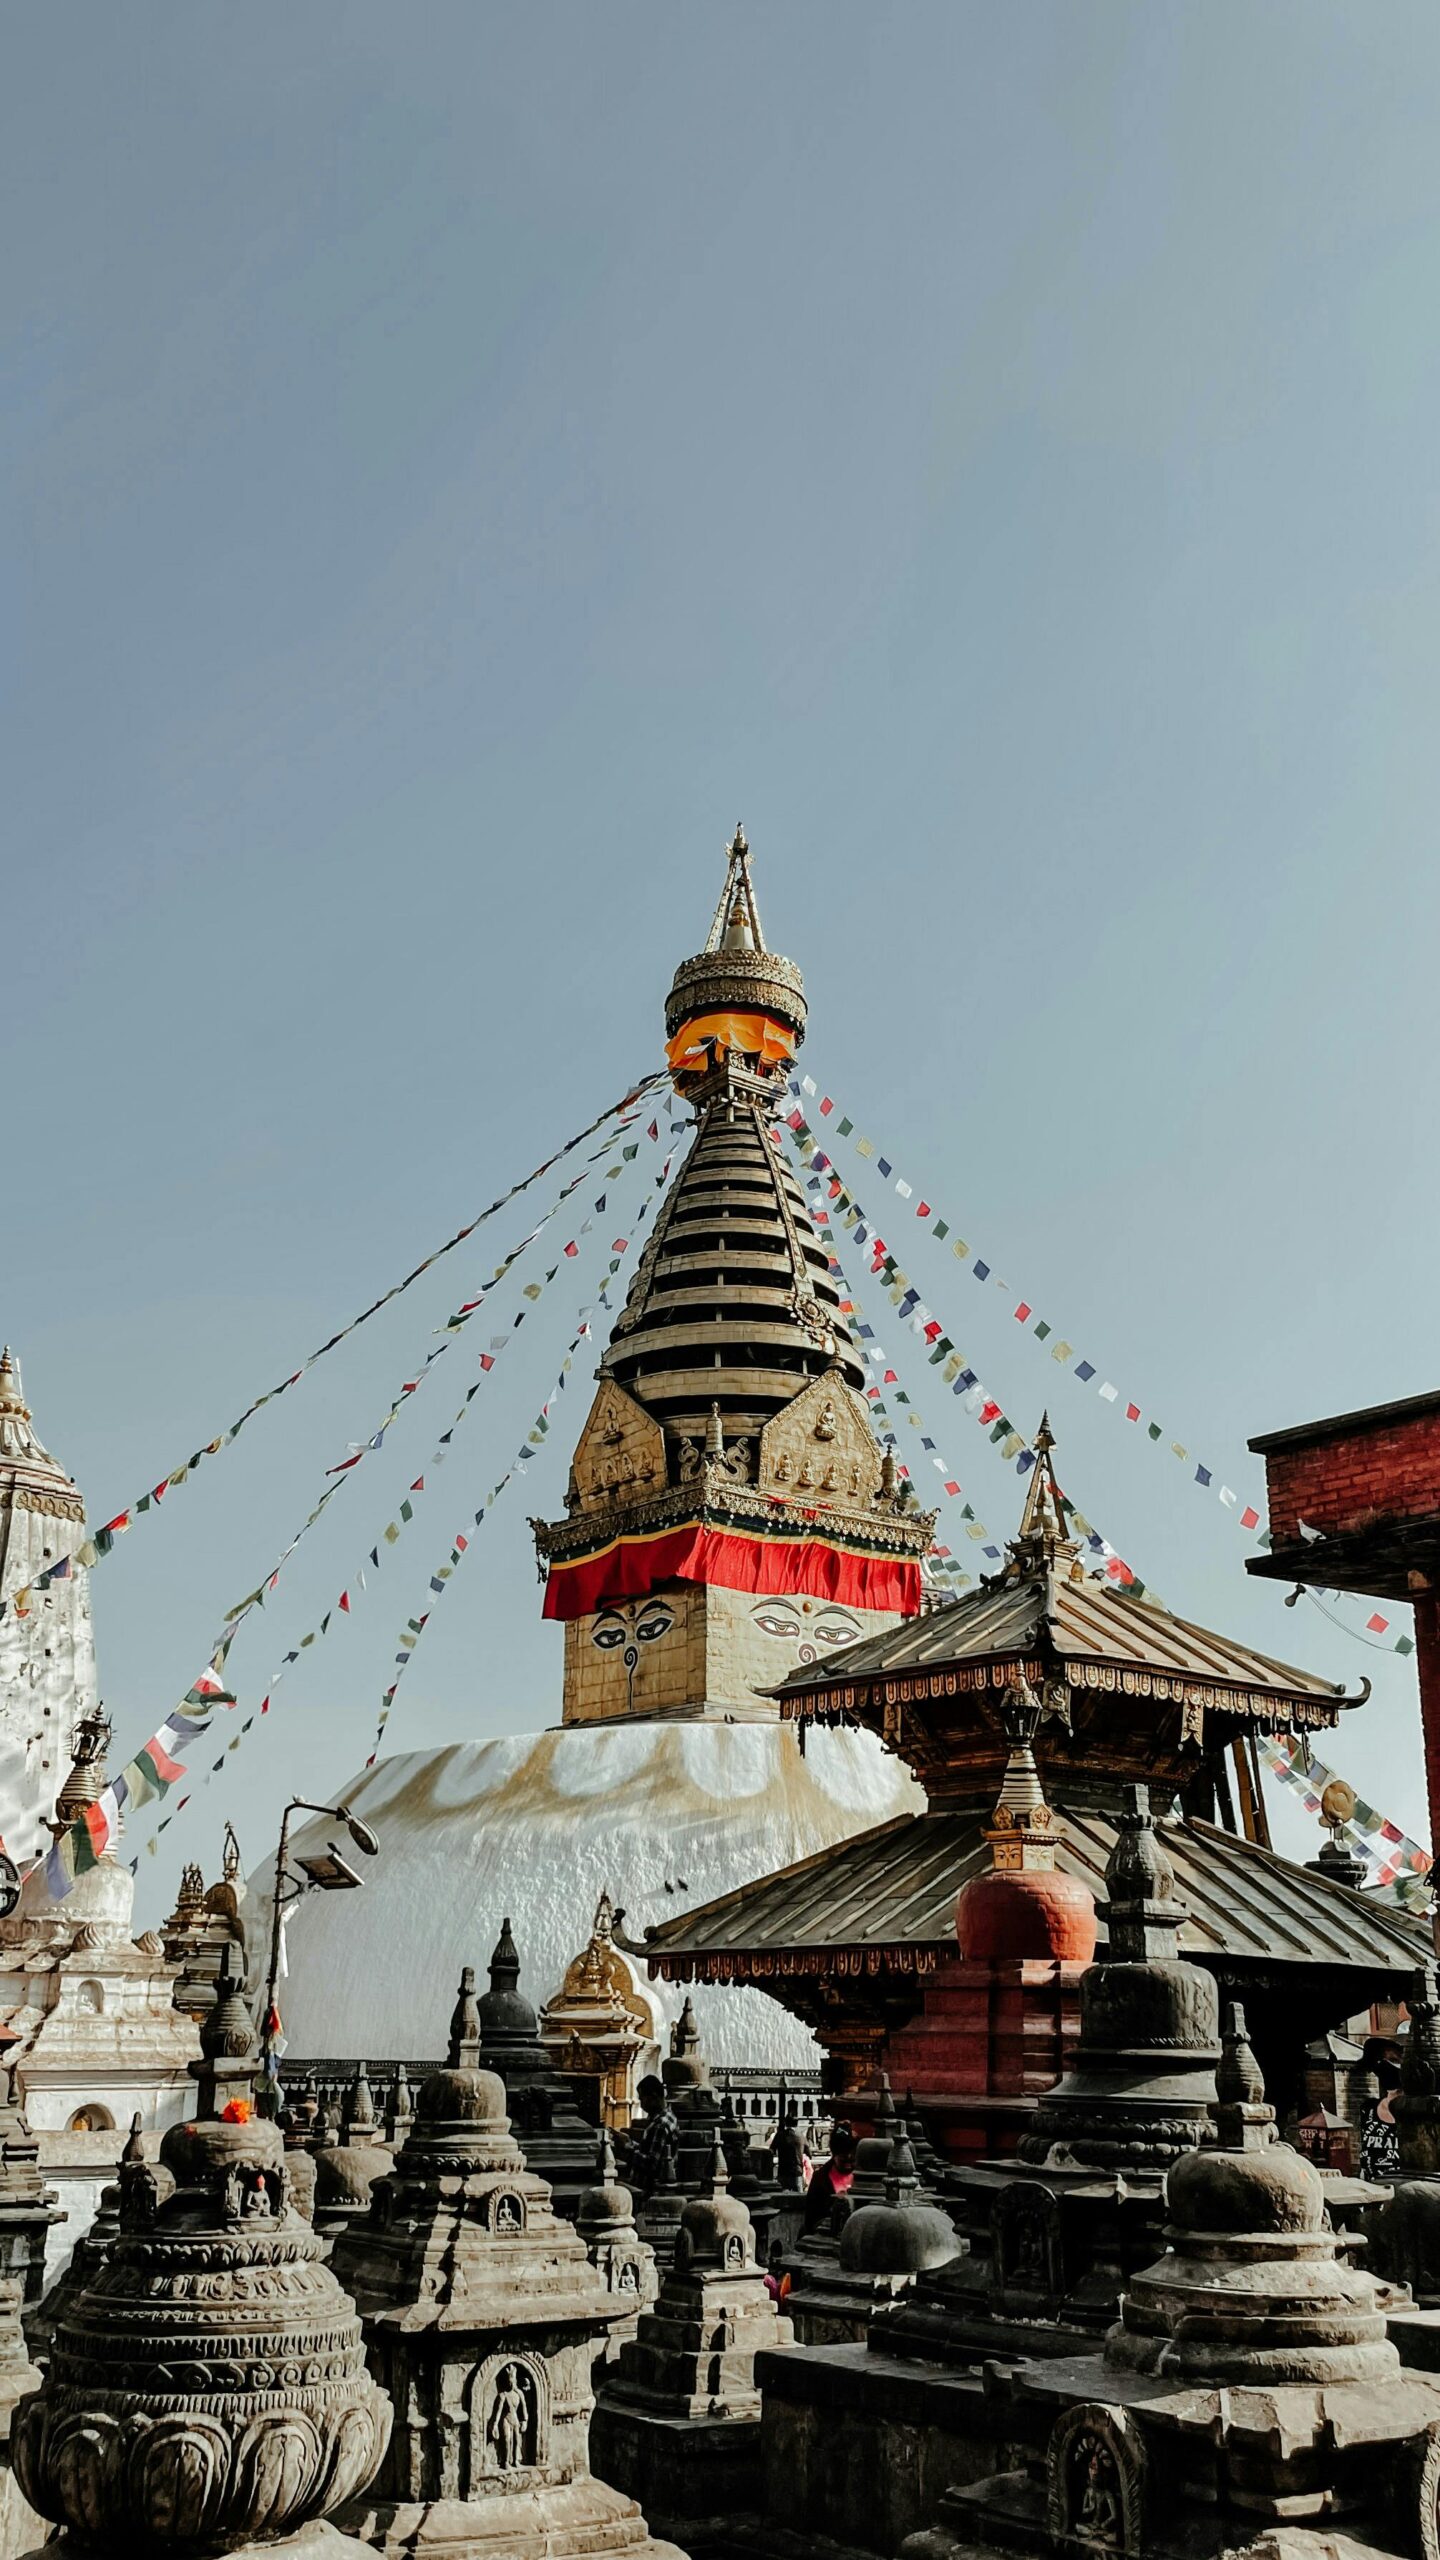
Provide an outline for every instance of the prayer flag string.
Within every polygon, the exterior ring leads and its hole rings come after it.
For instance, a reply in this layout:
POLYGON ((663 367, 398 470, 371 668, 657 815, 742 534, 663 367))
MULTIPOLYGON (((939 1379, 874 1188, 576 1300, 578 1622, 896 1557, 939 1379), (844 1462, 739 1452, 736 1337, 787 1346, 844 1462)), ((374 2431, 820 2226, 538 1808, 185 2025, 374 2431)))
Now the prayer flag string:
MULTIPOLYGON (((1033 1340, 1049 1347, 1051 1359, 1084 1387, 1097 1382, 1098 1399, 1122 1413, 1150 1446, 1163 1447, 1186 1467, 1188 1482, 1214 1498, 1263 1549, 1271 1543, 1256 1505, 1241 1505, 1239 1494, 1185 1444, 1167 1437, 1165 1429, 1065 1338, 1056 1339, 1056 1326, 1036 1312, 1033 1302, 998 1274, 991 1263, 953 1230, 922 1191, 901 1175, 847 1114, 808 1076, 791 1078, 788 1087, 795 1105, 787 1124, 806 1146, 813 1169, 833 1176, 832 1197, 843 1202, 850 1197, 805 1115, 804 1102, 813 1099, 826 1134, 846 1138, 893 1190, 899 1203, 913 1204, 913 1215, 939 1243, 948 1241, 954 1258, 968 1262, 973 1276, 1011 1301, 1011 1316, 1033 1340)), ((1339 1617, 1332 1622, 1353 1639, 1372 1642, 1388 1634, 1391 1622, 1379 1611, 1371 1611, 1363 1636, 1339 1617)), ((877 1232, 875 1269, 909 1293, 907 1278, 877 1232)), ((1402 1635, 1380 1648, 1405 1656, 1414 1651, 1413 1638, 1402 1635)))
MULTIPOLYGON (((553 1402, 564 1390, 578 1343, 591 1333, 588 1311, 582 1309, 550 1396, 541 1407, 523 1443, 474 1515, 468 1531, 458 1534, 446 1560, 431 1574, 429 1587, 435 1598, 419 1616, 409 1618, 399 1636, 393 1678, 383 1692, 372 1747, 364 1765, 371 1768, 377 1759, 400 1682, 412 1662, 438 1597, 443 1596, 469 1545, 474 1530, 478 1530, 516 1474, 523 1476, 548 1437, 553 1402)), ((636 1236, 669 1178, 673 1151, 657 1175, 651 1199, 643 1203, 635 1222, 636 1236)), ((617 1272, 627 1240, 619 1238, 608 1267, 607 1280, 617 1272)), ((609 1304, 601 1291, 601 1303, 609 1304)))
MULTIPOLYGON (((942 1379, 961 1400, 961 1408, 1023 1478, 1034 1467, 1037 1452, 962 1356, 869 1227, 862 1205, 835 1180, 830 1195, 844 1225, 860 1246, 870 1240, 875 1257, 871 1266, 909 1329, 927 1345, 930 1366, 942 1366, 942 1379)), ((960 1499, 968 1536, 980 1543, 985 1555, 998 1563, 1003 1553, 965 1500, 958 1476, 939 1452, 852 1291, 860 1353, 892 1391, 896 1402, 903 1402, 950 1500, 960 1499)), ((1135 1596, 1157 1596, 1089 1519, 1067 1500, 1067 1513, 1094 1556, 1102 1560, 1106 1578, 1135 1596)), ((821 1154, 823 1170, 830 1162, 794 1124, 794 1115, 786 1125, 803 1168, 821 1154)), ((830 1211, 818 1205, 812 1212, 833 1256, 835 1224, 830 1211)), ((821 1177, 813 1170, 805 1176, 812 1188, 821 1177)), ((866 1390, 873 1407, 876 1391, 866 1390)))
MULTIPOLYGON (((273 1592, 280 1573, 360 1459, 379 1447, 399 1411, 491 1290, 585 1179, 585 1167, 563 1189, 531 1234, 507 1256, 492 1279, 448 1321, 444 1339, 428 1356, 414 1379, 405 1381, 381 1425, 341 1468, 330 1470, 331 1480, 262 1582, 229 1610, 205 1668, 165 1724, 56 1841, 45 1859, 46 1884, 53 1900, 64 1900, 79 1876, 96 1864, 117 1832, 123 1811, 165 1794, 186 1771, 187 1763, 177 1757, 177 1746, 201 1739, 217 1706, 236 1704, 234 1692, 226 1686, 226 1660, 244 1620, 273 1592)), ((613 1148, 618 1129, 593 1153, 591 1166, 613 1148)), ((252 1715, 226 1748, 234 1749, 254 1720, 252 1715)), ((640 1149, 638 1141, 621 1155, 625 1162, 640 1149)), ((593 1135, 596 1122, 580 1136, 593 1135)))
MULTIPOLYGON (((1424 1913, 1430 1908, 1432 1855, 1395 1823, 1352 1791, 1354 1798, 1353 1811, 1342 1821, 1326 1815, 1327 1826, 1344 1836, 1349 1848, 1368 1867, 1367 1883, 1376 1887, 1393 1887, 1405 1907, 1424 1913)), ((1322 1814, 1321 1795, 1337 1774, 1314 1756, 1300 1736, 1284 1733, 1258 1737, 1261 1756, 1275 1778, 1300 1796, 1308 1813, 1322 1814)))
POLYGON ((610 1104, 578 1133, 495 1199, 367 1307, 319 1346, 290 1374, 252 1401, 229 1428, 208 1441, 111 1519, 88 1533, 78 1546, 0 1603, 0 1621, 9 1615, 23 1619, 29 1614, 32 1595, 57 1580, 68 1578, 77 1564, 90 1568, 110 1554, 138 1519, 158 1509, 169 1492, 187 1482, 205 1461, 233 1443, 254 1416, 301 1381, 316 1364, 420 1278, 605 1124, 627 1112, 665 1079, 659 1070, 632 1086, 619 1102, 610 1104))

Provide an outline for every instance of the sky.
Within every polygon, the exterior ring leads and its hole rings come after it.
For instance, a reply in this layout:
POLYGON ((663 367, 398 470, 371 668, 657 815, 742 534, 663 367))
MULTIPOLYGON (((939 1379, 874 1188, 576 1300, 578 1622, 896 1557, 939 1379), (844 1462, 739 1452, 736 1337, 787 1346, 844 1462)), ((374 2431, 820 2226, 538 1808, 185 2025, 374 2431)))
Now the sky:
MULTIPOLYGON (((1413 1665, 1248 1577, 1236 1520, 1168 1452, 1176 1438, 1247 1499, 1264 1489, 1251 1433, 1426 1389, 1440 1210, 1424 1173, 1437 938, 1440 24, 1430 6, 1030 4, 531 7, 72 2, 11 12, 0 133, 0 516, 6 826, 0 1062, 9 1109, 0 1302, 42 1432, 108 1519, 658 1060, 665 986, 708 924, 735 820, 745 821, 768 938, 804 966, 813 1009, 804 1066, 992 1265, 1166 1429, 1158 1450, 1013 1321, 1013 1303, 922 1237, 907 1266, 988 1384, 1027 1427, 1049 1402, 1066 1487, 1170 1605, 1374 1694, 1330 1746, 1360 1791, 1425 1837, 1413 1665)), ((328 1479, 526 1221, 520 1203, 375 1320, 135 1529, 93 1576, 102 1683, 121 1758, 150 1734, 328 1479)), ((553 1385, 593 1264, 531 1307, 382 1579, 276 1691, 272 1708, 140 1863, 142 1914, 167 1908, 182 1855, 215 1867, 227 1814, 257 1863, 287 1793, 332 1794, 365 1758, 403 1623, 553 1385)), ((560 1638, 543 1626, 526 1514, 556 1511, 587 1385, 577 1369, 546 1451, 478 1533, 403 1682, 389 1734, 398 1749, 543 1726, 559 1714, 560 1638)), ((477 1371, 458 1344, 379 1453, 354 1472, 230 1658, 243 1718, 376 1537, 477 1371)), ((974 1505, 1004 1531, 1021 1488, 922 1365, 913 1392, 974 1505)), ((1314 1825, 1282 1808, 1282 1838, 1312 1855, 1314 1825)))

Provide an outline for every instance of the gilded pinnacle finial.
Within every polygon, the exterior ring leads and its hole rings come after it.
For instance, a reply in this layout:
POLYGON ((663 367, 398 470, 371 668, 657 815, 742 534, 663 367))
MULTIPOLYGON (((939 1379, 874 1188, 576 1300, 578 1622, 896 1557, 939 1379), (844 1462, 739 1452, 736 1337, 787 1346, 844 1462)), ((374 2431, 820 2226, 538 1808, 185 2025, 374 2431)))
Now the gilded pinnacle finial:
POLYGON ((1050 1561, 1061 1548, 1069 1548, 1068 1507, 1058 1485, 1053 1461, 1054 1437, 1047 1411, 1042 1417, 1033 1442, 1034 1460, 1015 1546, 1023 1560, 1037 1550, 1050 1561))
POLYGON ((734 837, 727 849, 728 855, 733 858, 744 858, 748 853, 748 843, 745 836, 743 822, 737 822, 734 837))

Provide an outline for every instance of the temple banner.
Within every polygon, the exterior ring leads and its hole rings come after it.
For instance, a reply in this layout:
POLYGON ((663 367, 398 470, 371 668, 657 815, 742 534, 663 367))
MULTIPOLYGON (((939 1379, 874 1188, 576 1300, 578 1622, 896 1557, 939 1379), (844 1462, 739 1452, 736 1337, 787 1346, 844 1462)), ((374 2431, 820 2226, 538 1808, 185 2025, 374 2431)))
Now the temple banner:
POLYGON ((566 1621, 586 1616, 608 1601, 640 1598, 667 1581, 715 1583, 734 1590, 798 1595, 907 1616, 919 1614, 922 1588, 919 1560, 886 1554, 864 1555, 825 1541, 734 1529, 719 1530, 692 1523, 658 1534, 617 1537, 593 1555, 550 1563, 543 1614, 546 1619, 566 1621))

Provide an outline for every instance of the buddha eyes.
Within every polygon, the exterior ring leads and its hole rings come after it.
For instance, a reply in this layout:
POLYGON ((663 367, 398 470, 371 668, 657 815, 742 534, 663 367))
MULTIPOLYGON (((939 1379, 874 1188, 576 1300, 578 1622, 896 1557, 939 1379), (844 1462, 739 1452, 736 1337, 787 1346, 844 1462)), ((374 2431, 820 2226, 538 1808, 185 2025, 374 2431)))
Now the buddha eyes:
MULTIPOLYGON (((674 1622, 673 1613, 665 1604, 651 1603, 638 1613, 633 1630, 633 1641, 642 1644, 657 1640, 669 1632, 674 1622)), ((592 1642, 599 1650, 614 1650, 631 1641, 631 1631, 620 1616, 611 1616, 598 1621, 592 1633, 592 1642)))
POLYGON ((761 1631, 769 1635, 786 1638, 797 1638, 801 1632, 800 1621, 791 1613, 773 1608, 756 1612, 754 1621, 761 1631))
POLYGON ((764 1634, 793 1641, 803 1636, 820 1652, 837 1649, 859 1637, 860 1629, 856 1622, 843 1612, 825 1608, 807 1625, 796 1612, 771 1602, 754 1611, 754 1623, 764 1634))

